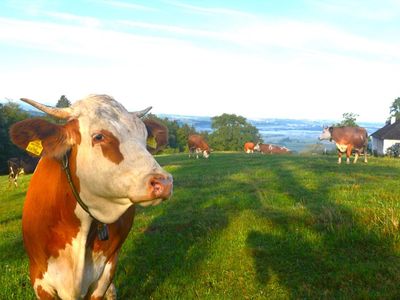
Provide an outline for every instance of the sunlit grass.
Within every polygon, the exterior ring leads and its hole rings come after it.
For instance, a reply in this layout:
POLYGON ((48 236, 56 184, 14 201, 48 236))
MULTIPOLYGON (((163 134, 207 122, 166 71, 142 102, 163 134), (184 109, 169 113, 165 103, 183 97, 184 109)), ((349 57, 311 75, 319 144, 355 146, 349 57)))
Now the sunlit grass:
MULTIPOLYGON (((137 210, 134 226, 122 250, 115 280, 120 299, 289 299, 347 299, 360 298, 395 299, 400 297, 400 236, 399 227, 400 205, 399 188, 400 160, 371 158, 369 164, 337 165, 335 156, 287 156, 249 155, 238 153, 213 153, 210 159, 190 159, 184 154, 160 156, 156 158, 174 177, 174 197, 159 206, 137 210)), ((24 177, 20 188, 7 189, 7 179, 4 175, 0 180, 1 199, 0 204, 0 242, 2 267, 0 298, 8 299, 9 292, 22 300, 33 296, 28 279, 27 259, 23 250, 20 223, 23 199, 29 177, 24 177)))

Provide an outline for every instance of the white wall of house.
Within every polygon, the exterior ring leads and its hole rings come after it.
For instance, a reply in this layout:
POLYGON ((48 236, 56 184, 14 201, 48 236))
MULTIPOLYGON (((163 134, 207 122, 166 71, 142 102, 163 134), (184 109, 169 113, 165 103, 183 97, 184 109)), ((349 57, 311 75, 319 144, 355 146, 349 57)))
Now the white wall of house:
POLYGON ((384 140, 384 144, 383 147, 385 155, 386 153, 387 148, 388 148, 397 143, 400 143, 400 140, 384 140))
POLYGON ((372 152, 373 152, 379 155, 386 155, 386 149, 390 147, 397 143, 400 143, 400 140, 383 140, 372 137, 372 152))
POLYGON ((385 155, 388 148, 397 143, 400 143, 400 140, 389 140, 387 139, 383 140, 372 137, 372 151, 377 153, 379 155, 385 155))

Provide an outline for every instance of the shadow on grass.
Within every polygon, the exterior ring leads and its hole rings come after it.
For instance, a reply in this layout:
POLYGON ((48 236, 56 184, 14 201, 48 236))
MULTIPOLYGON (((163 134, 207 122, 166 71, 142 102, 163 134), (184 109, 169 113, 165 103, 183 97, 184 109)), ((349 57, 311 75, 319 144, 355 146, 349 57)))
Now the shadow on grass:
MULTIPOLYGON (((318 169, 318 164, 305 166, 301 164, 302 160, 293 160, 290 165, 282 161, 275 161, 276 165, 273 169, 280 183, 277 188, 279 192, 286 195, 288 199, 303 209, 305 213, 297 213, 291 210, 274 212, 279 215, 270 219, 279 233, 275 234, 253 231, 248 236, 247 243, 253 257, 259 283, 264 287, 273 276, 279 277, 279 283, 285 285, 292 298, 398 298, 400 294, 398 284, 400 277, 397 271, 400 266, 400 259, 393 247, 395 243, 392 237, 384 237, 377 232, 369 231, 347 207, 338 204, 331 192, 342 178, 339 176, 349 176, 348 172, 357 177, 356 182, 362 182, 365 171, 377 177, 395 173, 395 169, 374 166, 370 167, 347 166, 340 169, 336 166, 325 166, 324 170, 318 169), (299 170, 305 170, 314 178, 318 185, 311 188, 306 186, 308 182, 306 178, 299 176, 299 170), (323 178, 330 172, 337 173, 335 177, 323 178)), ((268 218, 270 212, 263 214, 263 210, 259 210, 259 216, 268 218)))
POLYGON ((264 289, 272 275, 278 278, 279 284, 286 287, 290 296, 294 298, 355 297, 395 297, 399 295, 397 288, 399 260, 393 248, 393 240, 384 238, 363 228, 351 210, 335 201, 329 193, 337 184, 347 184, 341 175, 349 177, 348 172, 358 176, 358 182, 362 182, 364 171, 381 178, 394 173, 398 170, 377 166, 355 165, 347 166, 327 165, 326 159, 312 160, 300 157, 289 160, 290 164, 286 163, 285 157, 230 155, 230 160, 217 155, 211 160, 190 160, 180 155, 168 162, 176 167, 174 174, 175 197, 161 207, 162 212, 144 228, 139 228, 139 233, 125 245, 119 264, 116 281, 122 299, 160 298, 168 294, 189 298, 199 296, 185 289, 185 276, 195 273, 211 252, 213 243, 229 225, 231 218, 245 210, 251 210, 261 218, 269 218, 275 229, 281 233, 277 235, 255 230, 250 231, 247 238, 247 250, 253 258, 259 289, 264 289), (267 210, 259 188, 269 190, 269 186, 256 186, 258 182, 235 180, 233 175, 244 173, 254 175, 253 170, 261 172, 271 172, 274 177, 274 191, 287 197, 288 201, 303 207, 304 215, 269 206, 267 210), (312 177, 317 186, 309 187, 302 173, 298 174, 299 169, 304 169, 312 177), (240 193, 248 194, 244 199, 237 199, 240 193), (330 174, 336 174, 334 178, 325 178, 330 174))

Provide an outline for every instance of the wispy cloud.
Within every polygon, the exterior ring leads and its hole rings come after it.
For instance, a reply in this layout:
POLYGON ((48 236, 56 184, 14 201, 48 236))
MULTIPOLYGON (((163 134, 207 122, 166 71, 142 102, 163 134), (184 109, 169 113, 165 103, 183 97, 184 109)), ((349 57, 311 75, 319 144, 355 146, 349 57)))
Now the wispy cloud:
POLYGON ((257 17, 253 14, 242 11, 232 9, 215 7, 208 7, 191 5, 176 1, 170 1, 166 0, 168 1, 163 1, 163 2, 186 10, 192 12, 205 14, 210 15, 223 15, 228 16, 243 17, 247 17, 253 18, 257 17))
POLYGON ((362 1, 348 1, 316 0, 312 0, 308 2, 322 11, 336 14, 345 15, 353 18, 355 17, 363 19, 373 20, 378 21, 389 21, 400 17, 400 2, 395 0, 396 1, 370 1, 366 0, 362 1))
POLYGON ((149 11, 157 11, 159 10, 152 7, 138 4, 125 2, 120 1, 108 0, 102 0, 101 3, 103 3, 107 5, 119 8, 132 9, 132 10, 149 11))
POLYGON ((56 19, 58 21, 64 20, 67 21, 71 21, 76 23, 85 27, 98 27, 101 25, 101 21, 97 18, 85 16, 78 16, 78 15, 61 12, 47 11, 41 11, 40 14, 46 16, 56 19))
POLYGON ((392 42, 384 42, 352 34, 324 24, 318 23, 283 20, 271 22, 251 22, 231 30, 219 31, 201 30, 193 28, 142 22, 137 22, 124 20, 117 23, 137 28, 152 30, 153 35, 166 32, 181 35, 184 40, 186 37, 211 39, 239 45, 246 47, 276 47, 289 50, 311 53, 340 55, 345 56, 356 56, 360 58, 365 57, 368 55, 383 56, 387 59, 393 58, 399 61, 400 43, 392 42))

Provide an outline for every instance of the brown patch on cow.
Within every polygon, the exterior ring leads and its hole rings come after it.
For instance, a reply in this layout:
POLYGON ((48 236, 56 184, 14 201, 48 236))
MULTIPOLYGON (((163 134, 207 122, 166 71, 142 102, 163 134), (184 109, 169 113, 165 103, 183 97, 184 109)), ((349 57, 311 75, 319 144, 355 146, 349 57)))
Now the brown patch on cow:
POLYGON ((42 156, 46 155, 61 158, 74 143, 79 145, 80 141, 79 124, 78 120, 73 120, 64 125, 57 125, 41 119, 28 119, 16 123, 10 127, 10 136, 13 143, 25 150, 30 142, 35 140, 39 140, 42 142, 43 150, 42 156))
POLYGON ((92 146, 99 145, 100 145, 104 157, 105 157, 115 164, 119 164, 124 158, 122 153, 121 153, 119 145, 120 145, 120 142, 117 137, 116 137, 109 131, 103 129, 99 133, 99 134, 94 136, 92 140, 92 146), (103 139, 99 139, 95 137, 99 135, 100 136, 101 134, 102 138, 103 139))
MULTIPOLYGON (((40 161, 32 178, 28 189, 23 210, 22 227, 24 245, 30 260, 30 276, 32 284, 38 279, 42 278, 47 269, 47 262, 50 257, 58 257, 60 250, 64 249, 67 244, 71 244, 73 239, 79 233, 80 222, 74 213, 77 203, 73 195, 60 161, 50 156, 44 156, 40 161)), ((80 187, 79 180, 76 176, 76 159, 78 148, 76 145, 72 147, 69 159, 72 179, 79 193, 80 187)), ((78 122, 72 122, 66 127, 70 130, 78 130, 78 122)), ((76 138, 76 141, 81 142, 79 133, 76 138)))
POLYGON ((131 205, 127 210, 116 222, 107 225, 109 232, 109 239, 104 241, 100 241, 97 236, 97 222, 93 222, 90 229, 88 236, 88 240, 87 244, 91 247, 94 252, 102 252, 107 258, 107 260, 116 253, 122 245, 126 238, 132 226, 135 212, 135 206, 131 205))
POLYGON ((50 294, 43 289, 42 286, 39 285, 36 290, 37 296, 42 300, 46 300, 48 299, 51 300, 56 298, 50 294))
POLYGON ((147 148, 149 152, 153 154, 158 152, 164 148, 168 143, 168 131, 167 127, 161 124, 156 121, 149 119, 148 119, 143 120, 143 121, 146 127, 148 135, 148 138, 154 137, 154 138, 156 142, 156 146, 155 148, 147 144, 147 148))

